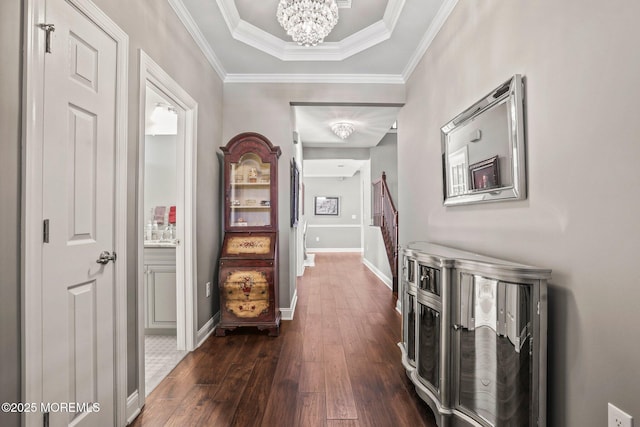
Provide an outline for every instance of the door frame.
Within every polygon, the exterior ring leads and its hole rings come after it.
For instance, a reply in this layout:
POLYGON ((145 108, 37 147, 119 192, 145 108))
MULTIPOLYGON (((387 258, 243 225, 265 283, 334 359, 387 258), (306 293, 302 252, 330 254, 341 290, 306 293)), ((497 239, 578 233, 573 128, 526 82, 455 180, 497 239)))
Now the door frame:
MULTIPOLYGON (((22 358, 22 402, 42 402, 43 379, 42 374, 43 359, 42 336, 42 269, 43 187, 42 183, 44 103, 44 77, 45 33, 38 25, 46 22, 46 0, 26 0, 24 16, 25 27, 24 38, 22 99, 22 199, 21 262, 22 358)), ((115 346, 114 359, 115 408, 114 419, 117 425, 124 425, 127 389, 127 263, 127 184, 128 60, 129 36, 90 0, 65 0, 92 21, 116 42, 116 85, 115 176, 114 249, 121 261, 114 264, 114 342, 115 346)), ((37 412, 24 414, 23 426, 42 426, 42 415, 37 412)))
MULTIPOLYGON (((138 155, 139 161, 138 167, 137 236, 143 236, 145 215, 144 206, 145 136, 145 118, 147 83, 153 86, 184 112, 184 126, 179 127, 184 135, 183 147, 184 153, 182 164, 177 164, 178 192, 184 192, 184 199, 177 202, 177 212, 183 212, 184 224, 177 223, 180 241, 176 248, 176 280, 183 285, 177 287, 177 349, 190 351, 194 350, 197 343, 196 294, 196 243, 195 239, 196 205, 195 193, 197 172, 196 146, 198 103, 142 49, 139 50, 140 72, 138 155)), ((137 268, 138 274, 137 301, 138 361, 138 408, 144 405, 146 395, 144 357, 145 353, 144 334, 145 303, 144 298, 144 244, 142 238, 138 238, 138 259, 137 268)))

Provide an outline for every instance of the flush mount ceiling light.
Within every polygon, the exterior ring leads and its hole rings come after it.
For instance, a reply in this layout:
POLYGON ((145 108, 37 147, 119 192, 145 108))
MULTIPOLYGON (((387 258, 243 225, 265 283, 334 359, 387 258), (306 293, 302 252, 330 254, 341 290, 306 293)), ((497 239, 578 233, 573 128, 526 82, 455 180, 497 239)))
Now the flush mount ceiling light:
POLYGON ((155 107, 151 113, 145 131, 145 135, 177 135, 177 111, 175 107, 162 103, 156 103, 155 107))
POLYGON ((280 0, 277 10, 277 20, 291 38, 300 45, 307 46, 315 46, 323 41, 325 37, 329 34, 338 21, 338 7, 335 0, 280 0))
POLYGON ((343 140, 347 138, 352 134, 354 130, 354 126, 350 123, 346 122, 339 122, 332 125, 331 126, 332 131, 339 137, 343 140))

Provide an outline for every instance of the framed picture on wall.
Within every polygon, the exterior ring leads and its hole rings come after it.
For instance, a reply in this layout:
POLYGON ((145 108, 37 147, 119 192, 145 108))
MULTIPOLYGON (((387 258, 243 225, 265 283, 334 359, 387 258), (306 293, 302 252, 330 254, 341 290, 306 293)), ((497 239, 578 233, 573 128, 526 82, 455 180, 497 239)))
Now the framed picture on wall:
POLYGON ((314 199, 314 213, 316 216, 325 215, 339 216, 339 197, 316 196, 314 199))
POLYGON ((291 184, 290 182, 291 190, 290 200, 291 202, 291 227, 297 227, 299 219, 300 189, 300 173, 296 163, 295 159, 292 159, 290 167, 291 169, 291 184))

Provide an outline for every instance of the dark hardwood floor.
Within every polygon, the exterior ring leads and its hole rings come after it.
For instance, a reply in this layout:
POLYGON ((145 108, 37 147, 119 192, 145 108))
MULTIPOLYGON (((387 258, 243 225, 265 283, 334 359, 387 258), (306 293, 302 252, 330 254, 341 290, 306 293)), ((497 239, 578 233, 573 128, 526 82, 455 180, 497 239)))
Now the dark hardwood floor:
POLYGON ((432 413, 416 394, 400 362, 400 351, 396 344, 400 339, 401 317, 394 309, 395 303, 390 290, 362 264, 359 254, 322 254, 316 254, 316 266, 307 268, 303 277, 298 279, 298 299, 294 320, 282 322, 279 338, 271 338, 256 329, 239 329, 223 337, 212 336, 199 348, 188 355, 148 397, 146 405, 131 426, 236 426, 293 427, 436 426, 432 413))

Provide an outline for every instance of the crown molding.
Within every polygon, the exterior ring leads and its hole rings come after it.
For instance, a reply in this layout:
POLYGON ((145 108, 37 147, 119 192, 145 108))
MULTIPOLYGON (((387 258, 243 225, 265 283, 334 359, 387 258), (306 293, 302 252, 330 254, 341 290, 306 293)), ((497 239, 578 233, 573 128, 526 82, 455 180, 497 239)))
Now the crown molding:
POLYGON ((190 34, 204 55, 207 60, 220 78, 224 82, 227 76, 227 74, 212 48, 200 30, 181 0, 168 0, 168 2, 184 26, 190 34))
POLYGON ((342 44, 341 52, 345 59, 362 51, 372 47, 390 38, 393 31, 384 21, 377 21, 377 22, 343 39, 342 44))
POLYGON ((389 32, 393 32, 403 9, 405 5, 405 0, 390 0, 387 4, 383 17, 383 21, 387 27, 389 32))
POLYGON ((233 0, 229 1, 223 0, 216 0, 219 9, 224 19, 227 26, 232 34, 235 32, 241 20, 239 13, 237 9, 233 0))
POLYGON ((401 75, 358 74, 227 74, 224 83, 336 83, 359 84, 405 84, 405 81, 401 75))
POLYGON ((403 80, 407 82, 420 61, 426 52, 457 4, 459 0, 445 0, 436 14, 425 34, 406 66, 402 74, 403 80))
MULTIPOLYGON (((287 42, 245 21, 241 17, 233 0, 215 0, 233 38, 283 61, 340 61, 365 50, 390 38, 396 25, 405 4, 405 0, 389 0, 382 19, 338 42, 327 42, 314 47, 299 46, 294 42, 287 42)), ((349 2, 340 7, 350 7, 350 1, 349 2)), ((170 0, 170 2, 177 2, 182 0, 170 0)))
MULTIPOLYGON (((234 74, 226 72, 220 61, 181 0, 167 0, 208 61, 224 83, 337 83, 406 84, 413 72, 457 4, 459 0, 445 0, 406 66, 401 75, 353 74, 234 74)), ((383 21, 379 21, 337 43, 324 43, 313 48, 302 47, 292 42, 286 42, 242 20, 238 13, 233 0, 216 0, 230 31, 237 37, 248 36, 247 41, 241 40, 245 43, 262 43, 262 48, 255 47, 261 51, 272 50, 282 50, 283 56, 282 60, 291 61, 319 60, 338 61, 358 53, 358 49, 366 43, 370 44, 365 49, 389 38, 404 6, 406 0, 389 0, 383 21), (381 34, 386 30, 389 34, 381 34), (310 51, 317 53, 311 55, 310 51)))

